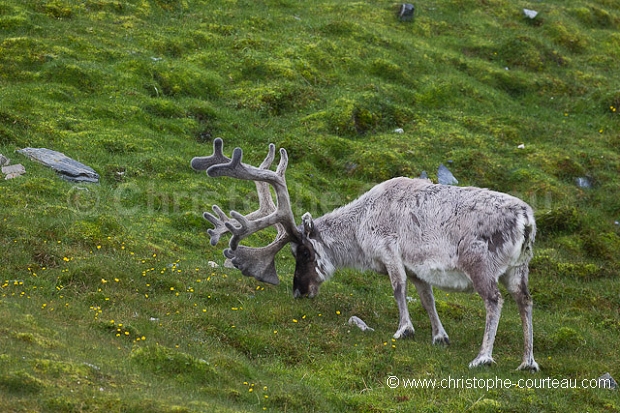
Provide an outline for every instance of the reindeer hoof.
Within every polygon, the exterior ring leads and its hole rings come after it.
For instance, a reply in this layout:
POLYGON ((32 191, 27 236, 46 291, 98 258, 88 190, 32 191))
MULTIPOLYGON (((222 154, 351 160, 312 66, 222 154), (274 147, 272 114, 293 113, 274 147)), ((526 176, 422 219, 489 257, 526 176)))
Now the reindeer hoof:
POLYGON ((469 363, 469 368, 474 368, 485 365, 490 365, 495 363, 495 362, 492 357, 488 356, 480 356, 479 354, 479 356, 475 358, 472 362, 469 363))
POLYGON ((449 337, 446 335, 439 335, 435 337, 433 337, 432 344, 435 345, 449 345, 450 343, 449 337))
POLYGON ((529 360, 529 361, 524 362, 516 369, 519 370, 524 370, 529 371, 533 373, 540 371, 540 367, 539 367, 538 363, 533 360, 529 360))
POLYGON ((409 337, 413 337, 415 333, 414 327, 409 325, 399 328, 393 337, 396 339, 406 338, 409 337))

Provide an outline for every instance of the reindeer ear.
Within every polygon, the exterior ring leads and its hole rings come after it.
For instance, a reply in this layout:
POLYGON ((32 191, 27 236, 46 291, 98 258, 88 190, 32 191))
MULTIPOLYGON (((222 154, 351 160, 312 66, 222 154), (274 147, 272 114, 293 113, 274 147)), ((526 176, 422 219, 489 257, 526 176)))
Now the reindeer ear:
POLYGON ((311 214, 307 211, 302 217, 302 223, 303 231, 302 235, 305 237, 309 237, 313 232, 314 228, 314 223, 311 214))

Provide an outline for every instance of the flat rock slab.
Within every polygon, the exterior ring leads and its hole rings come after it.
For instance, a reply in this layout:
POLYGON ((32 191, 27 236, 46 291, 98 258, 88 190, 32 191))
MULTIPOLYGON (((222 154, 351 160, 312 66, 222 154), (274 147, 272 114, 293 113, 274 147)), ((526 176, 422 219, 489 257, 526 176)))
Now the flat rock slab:
POLYGON ((99 180, 99 175, 92 168, 66 156, 62 153, 44 148, 25 148, 17 151, 33 160, 53 169, 59 174, 62 179, 74 182, 86 182, 97 183, 99 180))

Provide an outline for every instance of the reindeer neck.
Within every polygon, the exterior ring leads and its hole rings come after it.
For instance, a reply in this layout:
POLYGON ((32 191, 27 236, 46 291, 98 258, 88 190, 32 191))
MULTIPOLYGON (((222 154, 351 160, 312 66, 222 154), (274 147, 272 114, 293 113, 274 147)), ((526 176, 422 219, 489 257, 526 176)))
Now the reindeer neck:
POLYGON ((357 240, 356 231, 359 225, 360 212, 356 205, 350 204, 337 209, 315 220, 315 227, 320 237, 326 259, 330 261, 334 269, 349 267, 358 267, 361 250, 357 240))

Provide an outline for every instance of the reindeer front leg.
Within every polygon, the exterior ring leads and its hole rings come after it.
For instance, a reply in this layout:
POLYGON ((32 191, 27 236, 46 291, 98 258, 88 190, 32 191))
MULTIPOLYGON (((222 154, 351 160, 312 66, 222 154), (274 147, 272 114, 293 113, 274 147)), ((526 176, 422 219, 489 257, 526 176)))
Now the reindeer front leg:
POLYGON ((407 285, 407 276, 403 264, 398 259, 394 259, 391 263, 386 263, 386 268, 390 278, 394 293, 394 296, 398 306, 399 312, 399 327, 393 337, 397 339, 415 335, 415 330, 411 321, 408 309, 406 297, 407 285))
POLYGON ((418 292, 422 306, 427 311, 431 323, 432 333, 432 344, 442 344, 446 345, 450 344, 449 337, 442 324, 437 313, 432 287, 427 283, 416 276, 412 274, 411 278, 418 292))

